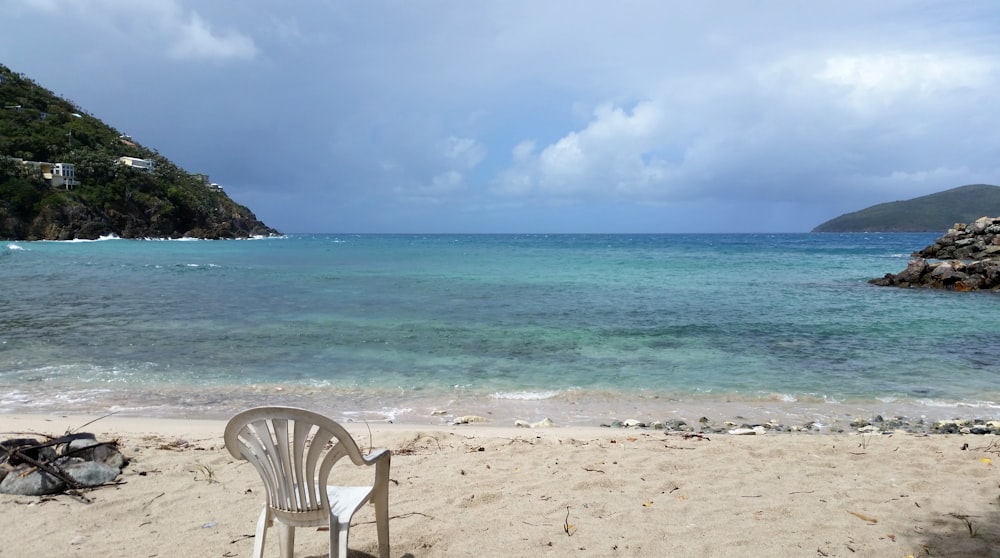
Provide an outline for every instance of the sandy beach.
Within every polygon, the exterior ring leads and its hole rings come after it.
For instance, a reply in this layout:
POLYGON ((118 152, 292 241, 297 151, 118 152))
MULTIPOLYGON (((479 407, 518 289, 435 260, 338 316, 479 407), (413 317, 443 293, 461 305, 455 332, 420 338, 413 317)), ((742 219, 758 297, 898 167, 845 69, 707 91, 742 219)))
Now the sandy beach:
MULTIPOLYGON (((994 436, 897 433, 859 434, 770 433, 748 436, 718 434, 695 436, 656 430, 588 427, 520 428, 473 425, 439 426, 346 423, 361 447, 391 448, 390 524, 392 557, 521 556, 823 556, 836 557, 1000 556, 1000 441, 994 436)), ((6 519, 0 524, 0 557, 40 555, 117 557, 250 556, 256 519, 263 501, 262 483, 250 464, 233 459, 222 445, 224 421, 18 414, 0 416, 0 437, 29 433, 60 435, 70 430, 92 432, 100 439, 117 439, 129 462, 117 484, 88 491, 89 504, 64 495, 41 497, 0 495, 6 519)), ((351 556, 364 557, 378 554, 371 507, 357 513, 350 538, 351 556)), ((297 533, 296 556, 326 556, 327 532, 301 528, 297 533)), ((269 537, 266 556, 278 556, 276 537, 269 537)))

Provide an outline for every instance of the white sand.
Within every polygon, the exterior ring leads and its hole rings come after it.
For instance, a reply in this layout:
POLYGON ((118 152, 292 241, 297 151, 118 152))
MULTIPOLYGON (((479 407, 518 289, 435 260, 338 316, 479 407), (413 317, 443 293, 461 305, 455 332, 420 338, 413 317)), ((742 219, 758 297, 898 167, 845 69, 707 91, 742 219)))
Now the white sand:
MULTIPOLYGON (((390 520, 392 557, 591 556, 837 556, 841 557, 1000 556, 1000 441, 996 437, 945 435, 768 434, 760 436, 710 435, 708 440, 657 431, 596 428, 519 429, 484 426, 435 427, 371 424, 346 424, 362 447, 383 446, 392 449, 390 520)), ((249 557, 256 519, 263 501, 261 482, 251 465, 233 459, 222 445, 224 422, 106 417, 80 429, 95 416, 0 415, 0 439, 23 431, 59 435, 71 429, 96 433, 101 440, 115 438, 130 461, 121 478, 123 484, 89 491, 90 505, 63 495, 52 497, 0 496, 5 518, 0 524, 0 557, 55 556, 145 557, 249 557)), ((349 542, 354 558, 378 554, 372 509, 357 513, 349 542)), ((310 529, 297 531, 296 556, 326 556, 327 533, 310 529)), ((277 556, 276 536, 268 538, 268 556, 277 556)))

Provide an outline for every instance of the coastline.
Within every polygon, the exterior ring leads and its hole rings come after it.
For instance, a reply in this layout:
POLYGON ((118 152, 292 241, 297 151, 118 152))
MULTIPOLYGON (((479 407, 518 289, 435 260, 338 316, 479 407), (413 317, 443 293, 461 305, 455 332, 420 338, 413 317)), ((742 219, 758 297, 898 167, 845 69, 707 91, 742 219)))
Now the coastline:
MULTIPOLYGON (((586 427, 522 428, 494 425, 428 425, 351 422, 344 425, 363 447, 388 447, 393 453, 390 475, 390 528, 393 557, 500 556, 723 556, 740 555, 901 556, 997 556, 1000 548, 1000 448, 996 437, 953 434, 930 435, 893 431, 880 434, 849 432, 824 435, 765 432, 756 436, 696 435, 647 429, 586 427)), ((0 528, 4 544, 0 555, 22 556, 37 550, 38 540, 13 533, 46 533, 45 547, 59 554, 112 556, 174 556, 178 549, 191 556, 248 556, 263 495, 260 480, 251 466, 233 459, 222 445, 223 420, 48 414, 0 414, 0 432, 62 434, 68 430, 92 432, 100 439, 115 439, 130 462, 117 484, 89 491, 90 505, 69 498, 0 495, 8 519, 0 528)), ((349 545, 356 557, 378 554, 372 510, 365 507, 355 517, 349 545)), ((325 556, 328 533, 300 528, 296 538, 297 556, 325 556)), ((276 537, 268 538, 268 555, 277 555, 276 537)))
MULTIPOLYGON (((313 389, 304 390, 256 386, 246 389, 192 391, 188 389, 155 392, 110 389, 103 399, 61 393, 50 401, 6 398, 0 417, 15 415, 57 415, 125 417, 173 420, 178 419, 224 420, 246 408, 270 405, 283 405, 308 408, 344 423, 397 424, 418 427, 448 427, 463 417, 479 417, 476 425, 501 428, 550 420, 555 427, 585 428, 640 423, 652 429, 694 430, 719 433, 735 427, 763 426, 771 432, 849 433, 867 425, 879 425, 882 430, 898 430, 913 433, 937 433, 939 423, 956 421, 987 424, 1000 420, 1000 408, 991 402, 951 403, 911 399, 869 400, 846 402, 815 398, 801 400, 776 394, 769 397, 748 398, 711 396, 681 397, 653 394, 562 391, 553 396, 533 397, 533 393, 513 393, 500 397, 488 394, 443 393, 425 394, 344 393, 313 389)), ((1000 423, 993 430, 1000 435, 1000 423)))

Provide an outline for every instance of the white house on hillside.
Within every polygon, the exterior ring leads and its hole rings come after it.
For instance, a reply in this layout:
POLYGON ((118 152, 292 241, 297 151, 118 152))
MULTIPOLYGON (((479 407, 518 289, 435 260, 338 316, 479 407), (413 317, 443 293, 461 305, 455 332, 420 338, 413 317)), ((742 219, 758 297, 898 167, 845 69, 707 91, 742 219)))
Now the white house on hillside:
POLYGON ((155 161, 151 160, 131 157, 121 156, 118 160, 118 164, 122 164, 149 173, 153 172, 155 168, 155 161))
POLYGON ((75 165, 68 163, 53 163, 41 161, 27 161, 17 158, 13 158, 14 162, 18 162, 24 166, 33 169, 38 172, 42 179, 53 188, 62 188, 68 190, 75 186, 79 186, 80 182, 75 179, 75 165))
POLYGON ((52 175, 50 183, 52 187, 57 188, 61 187, 69 189, 80 184, 75 178, 75 165, 68 163, 63 163, 59 162, 52 165, 52 175))

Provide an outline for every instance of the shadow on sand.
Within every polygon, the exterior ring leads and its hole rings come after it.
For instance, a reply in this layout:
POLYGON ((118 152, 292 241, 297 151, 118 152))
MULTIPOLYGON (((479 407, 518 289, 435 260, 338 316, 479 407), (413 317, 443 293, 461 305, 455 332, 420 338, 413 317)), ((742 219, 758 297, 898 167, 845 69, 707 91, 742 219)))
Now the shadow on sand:
POLYGON ((1000 490, 997 490, 998 499, 993 500, 991 509, 975 515, 965 515, 953 513, 944 513, 919 528, 923 542, 920 554, 914 554, 915 558, 920 557, 965 558, 1000 558, 1000 490))

